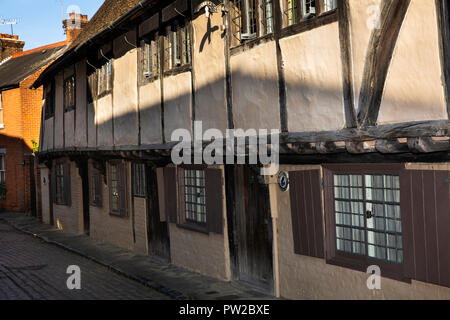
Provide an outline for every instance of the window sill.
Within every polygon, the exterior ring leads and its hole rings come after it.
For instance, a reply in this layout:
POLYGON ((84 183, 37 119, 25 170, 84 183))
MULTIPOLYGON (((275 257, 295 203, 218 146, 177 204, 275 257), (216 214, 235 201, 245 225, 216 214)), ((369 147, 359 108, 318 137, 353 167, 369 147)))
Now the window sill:
POLYGON ((338 253, 335 257, 326 260, 327 264, 345 268, 366 273, 368 267, 374 265, 379 267, 381 271, 381 277, 403 282, 411 284, 411 279, 404 276, 403 264, 397 264, 371 258, 349 254, 343 253, 338 253))
POLYGON ((193 69, 192 68, 190 64, 186 65, 173 68, 164 72, 164 76, 166 77, 175 75, 187 72, 189 72, 193 69))
POLYGON ((121 213, 109 212, 109 214, 111 217, 115 217, 124 219, 128 218, 128 215, 125 216, 120 214, 121 213))
POLYGON ((159 74, 158 75, 146 76, 142 75, 141 79, 140 80, 140 85, 142 86, 147 84, 152 83, 158 80, 159 80, 160 77, 159 74))
POLYGON ((5 124, 0 124, 0 130, 5 128, 4 125, 5 124))
POLYGON ((306 20, 301 21, 295 24, 289 26, 285 26, 281 31, 281 34, 280 38, 284 38, 300 33, 304 32, 338 21, 338 14, 337 9, 335 9, 324 13, 316 17, 306 20))
POLYGON ((59 206, 63 206, 70 207, 69 204, 65 203, 61 203, 55 202, 54 204, 59 206))
POLYGON ((92 207, 101 208, 103 207, 102 204, 100 204, 90 203, 91 208, 92 207))
POLYGON ((112 89, 105 91, 97 95, 97 100, 98 100, 112 93, 112 89))
POLYGON ((255 47, 268 42, 273 41, 274 41, 275 37, 274 38, 274 33, 269 33, 271 34, 268 34, 252 40, 247 40, 241 44, 230 48, 230 55, 236 55, 245 51, 247 51, 255 47))
POLYGON ((65 107, 64 109, 64 113, 65 113, 75 110, 75 105, 73 106, 65 107))
POLYGON ((209 233, 207 230, 206 225, 203 225, 187 222, 182 224, 177 224, 177 227, 188 230, 209 235, 209 233))

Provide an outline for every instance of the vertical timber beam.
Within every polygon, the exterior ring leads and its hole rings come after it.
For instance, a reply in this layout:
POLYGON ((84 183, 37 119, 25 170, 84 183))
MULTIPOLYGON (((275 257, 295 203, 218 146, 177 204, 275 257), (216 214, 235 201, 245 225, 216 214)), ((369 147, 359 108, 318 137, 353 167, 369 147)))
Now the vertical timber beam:
POLYGON ((285 76, 283 68, 283 58, 281 49, 279 41, 281 36, 282 22, 282 14, 280 5, 280 1, 273 1, 274 11, 274 35, 276 47, 277 68, 278 72, 279 101, 280 113, 280 126, 282 132, 288 132, 288 119, 286 97, 286 85, 285 76))
POLYGON ((362 128, 375 125, 378 117, 383 93, 388 71, 399 33, 408 9, 411 0, 383 0, 381 7, 380 26, 372 31, 367 53, 359 101, 358 113, 357 118, 359 127, 362 128))
POLYGON ((353 128, 357 127, 357 123, 354 105, 354 96, 352 76, 353 74, 353 70, 351 58, 351 47, 350 24, 350 13, 348 0, 341 0, 338 4, 339 26, 339 33, 340 47, 342 66, 344 106, 345 112, 346 124, 347 128, 353 128))
POLYGON ((225 33, 224 40, 224 45, 225 67, 226 77, 225 81, 226 89, 226 101, 228 121, 228 129, 234 129, 234 123, 232 105, 232 90, 231 77, 230 56, 231 34, 232 30, 231 29, 231 24, 230 11, 229 0, 224 0, 223 5, 223 17, 224 25, 228 27, 226 29, 224 32, 225 33))
POLYGON ((447 110, 448 119, 450 119, 450 10, 450 4, 449 0, 435 0, 435 2, 437 13, 438 26, 440 42, 440 54, 442 70, 444 82, 445 98, 446 98, 447 110))

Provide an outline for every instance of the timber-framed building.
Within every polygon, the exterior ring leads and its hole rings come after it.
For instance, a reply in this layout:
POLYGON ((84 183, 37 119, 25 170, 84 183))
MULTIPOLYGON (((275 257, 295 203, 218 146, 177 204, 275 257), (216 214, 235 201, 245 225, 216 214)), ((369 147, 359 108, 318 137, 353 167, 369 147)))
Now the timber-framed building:
POLYGON ((226 281, 239 281, 284 298, 450 298, 450 147, 449 136, 450 90, 450 20, 449 1, 415 0, 238 0, 210 1, 107 0, 64 55, 45 70, 34 85, 45 87, 39 156, 41 163, 43 220, 69 232, 87 233, 93 238, 156 257, 197 272, 226 281), (280 133, 280 170, 289 178, 288 187, 279 185, 278 176, 261 176, 256 165, 174 165, 171 160, 173 130, 184 128, 193 133, 195 121, 202 121, 203 129, 278 129, 280 133), (367 289, 367 267, 379 265, 383 279, 381 291, 367 289))

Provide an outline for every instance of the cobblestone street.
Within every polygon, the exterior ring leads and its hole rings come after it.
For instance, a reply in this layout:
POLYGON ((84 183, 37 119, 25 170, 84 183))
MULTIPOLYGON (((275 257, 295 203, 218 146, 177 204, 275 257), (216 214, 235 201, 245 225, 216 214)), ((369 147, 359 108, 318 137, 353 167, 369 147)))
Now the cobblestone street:
POLYGON ((10 226, 0 221, 0 300, 19 299, 43 299, 47 300, 62 299, 116 299, 120 300, 135 299, 168 299, 168 297, 127 278, 113 272, 104 267, 79 256, 52 245, 43 242, 28 235, 20 233, 10 226), (69 290, 65 284, 70 275, 65 272, 70 265, 78 265, 81 270, 81 290, 69 290))

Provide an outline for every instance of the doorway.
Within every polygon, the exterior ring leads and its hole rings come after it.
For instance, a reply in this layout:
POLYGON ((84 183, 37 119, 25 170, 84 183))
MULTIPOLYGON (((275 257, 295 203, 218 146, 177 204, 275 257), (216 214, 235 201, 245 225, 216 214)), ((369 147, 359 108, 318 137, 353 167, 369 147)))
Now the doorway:
POLYGON ((273 238, 272 223, 270 211, 268 186, 262 180, 262 178, 257 171, 247 166, 242 165, 226 166, 227 194, 227 213, 229 224, 229 232, 231 261, 233 278, 250 286, 261 290, 269 294, 273 294, 273 251, 272 244, 273 238))
POLYGON ((170 262, 170 241, 167 222, 161 222, 160 217, 158 195, 158 190, 156 168, 149 166, 146 167, 147 185, 147 227, 148 241, 149 255, 153 256, 165 262, 170 262))

